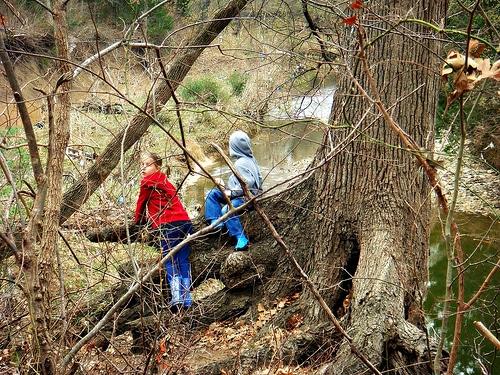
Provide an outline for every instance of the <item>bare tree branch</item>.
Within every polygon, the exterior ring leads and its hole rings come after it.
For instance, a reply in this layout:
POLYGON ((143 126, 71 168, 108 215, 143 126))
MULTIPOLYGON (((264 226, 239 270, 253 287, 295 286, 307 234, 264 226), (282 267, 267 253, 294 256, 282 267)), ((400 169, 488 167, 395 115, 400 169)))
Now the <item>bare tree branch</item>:
POLYGON ((28 144, 29 152, 34 175, 39 187, 42 185, 44 177, 44 173, 39 154, 36 138, 24 97, 23 97, 21 88, 18 83, 14 70, 7 52, 2 33, 0 33, 0 58, 4 67, 6 75, 12 90, 22 121, 28 144))
POLYGON ((142 111, 132 119, 130 126, 120 132, 106 148, 88 172, 69 188, 64 197, 63 206, 61 210, 61 223, 65 221, 81 206, 109 175, 119 162, 122 148, 125 152, 136 143, 152 123, 147 113, 155 114, 165 105, 172 95, 172 91, 178 87, 204 49, 198 46, 208 46, 216 37, 243 8, 248 0, 232 0, 223 8, 214 15, 212 22, 206 23, 174 61, 167 75, 167 80, 172 86, 162 81, 144 106, 142 111))

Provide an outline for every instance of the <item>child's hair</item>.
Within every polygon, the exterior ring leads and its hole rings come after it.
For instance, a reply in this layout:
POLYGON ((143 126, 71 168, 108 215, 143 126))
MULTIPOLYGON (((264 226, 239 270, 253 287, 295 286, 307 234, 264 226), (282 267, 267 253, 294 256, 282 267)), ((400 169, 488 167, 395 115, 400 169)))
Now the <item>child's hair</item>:
POLYGON ((162 158, 158 155, 156 153, 150 152, 143 152, 141 156, 141 160, 147 159, 149 158, 153 160, 154 164, 161 168, 162 164, 162 158))

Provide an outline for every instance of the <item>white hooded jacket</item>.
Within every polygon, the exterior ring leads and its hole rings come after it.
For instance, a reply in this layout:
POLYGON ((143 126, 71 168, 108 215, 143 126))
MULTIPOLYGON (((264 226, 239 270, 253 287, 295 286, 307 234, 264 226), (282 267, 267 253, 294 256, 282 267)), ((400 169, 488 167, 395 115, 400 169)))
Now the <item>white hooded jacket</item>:
MULTIPOLYGON (((231 135, 229 140, 230 156, 237 159, 234 164, 239 174, 245 181, 251 193, 255 195, 262 192, 262 184, 263 180, 259 166, 253 155, 250 138, 245 132, 238 130, 231 135)), ((231 198, 239 197, 244 195, 243 190, 238 180, 233 173, 229 178, 228 183, 228 187, 231 191, 231 198)))

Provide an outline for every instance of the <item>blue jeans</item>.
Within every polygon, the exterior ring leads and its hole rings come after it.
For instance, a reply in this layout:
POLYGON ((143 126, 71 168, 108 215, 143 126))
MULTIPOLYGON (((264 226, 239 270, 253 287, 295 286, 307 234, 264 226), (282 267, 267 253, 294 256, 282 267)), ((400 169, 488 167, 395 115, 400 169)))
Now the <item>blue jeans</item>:
MULTIPOLYGON (((211 189, 207 195, 205 202, 205 219, 210 222, 211 221, 219 218, 230 210, 221 191, 217 189, 211 189)), ((237 214, 233 214, 224 222, 231 236, 236 236, 244 232, 239 218, 237 214)), ((235 208, 240 206, 246 201, 242 198, 235 198, 231 200, 232 204, 235 208)))
MULTIPOLYGON (((192 233, 193 228, 191 221, 178 221, 161 225, 157 230, 159 230, 160 241, 162 253, 162 256, 165 257, 171 249, 185 239, 187 235, 192 233)), ((188 258, 190 253, 190 245, 186 244, 173 255, 165 264, 168 281, 171 282, 174 276, 186 279, 190 278, 190 266, 188 258)))

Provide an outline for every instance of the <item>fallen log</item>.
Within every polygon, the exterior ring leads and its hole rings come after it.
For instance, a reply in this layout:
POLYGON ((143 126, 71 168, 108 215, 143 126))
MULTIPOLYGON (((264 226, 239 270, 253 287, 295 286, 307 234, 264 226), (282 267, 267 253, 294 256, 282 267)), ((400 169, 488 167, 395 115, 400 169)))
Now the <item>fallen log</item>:
MULTIPOLYGON (((253 211, 241 219, 251 242, 249 250, 244 252, 235 252, 233 239, 224 231, 209 234, 194 240, 191 244, 190 264, 192 269, 193 287, 197 287, 206 280, 215 278, 223 282, 224 288, 202 299, 196 299, 190 309, 177 314, 175 318, 185 322, 196 322, 196 326, 205 326, 217 321, 222 321, 245 314, 253 304, 257 303, 263 295, 262 286, 275 270, 280 254, 271 236, 266 234, 261 222, 253 211)), ((117 336, 128 331, 132 332, 135 348, 146 348, 150 345, 144 341, 147 336, 153 341, 154 334, 144 335, 158 326, 158 322, 175 315, 168 307, 169 293, 163 269, 142 285, 140 289, 121 311, 114 320, 107 323, 98 339, 99 345, 94 343, 90 346, 99 346, 105 348, 112 335, 117 336)), ((96 303, 88 302, 89 308, 81 311, 76 315, 86 318, 87 326, 91 326, 104 316, 111 305, 123 295, 131 283, 134 273, 133 262, 129 261, 119 266, 118 271, 122 280, 107 292, 95 297, 96 303)), ((152 241, 146 230, 131 223, 127 231, 123 226, 101 227, 87 231, 86 236, 92 242, 104 241, 127 242, 127 233, 132 241, 152 241)), ((205 223, 201 219, 193 221, 195 231, 204 227, 205 223)), ((144 270, 152 268, 156 261, 140 264, 140 268, 144 270)))

